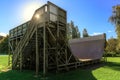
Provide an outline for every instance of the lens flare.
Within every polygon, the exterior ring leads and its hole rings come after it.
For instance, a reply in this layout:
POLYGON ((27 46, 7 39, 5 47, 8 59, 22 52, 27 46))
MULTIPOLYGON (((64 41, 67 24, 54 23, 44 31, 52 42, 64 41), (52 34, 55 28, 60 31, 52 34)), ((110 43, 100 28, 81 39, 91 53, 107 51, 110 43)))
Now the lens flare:
MULTIPOLYGON (((23 17, 25 21, 30 20, 32 17, 36 9, 37 10, 41 5, 37 3, 33 3, 31 4, 25 5, 25 7, 23 11, 23 17)), ((36 15, 36 18, 39 18, 39 15, 36 15)))

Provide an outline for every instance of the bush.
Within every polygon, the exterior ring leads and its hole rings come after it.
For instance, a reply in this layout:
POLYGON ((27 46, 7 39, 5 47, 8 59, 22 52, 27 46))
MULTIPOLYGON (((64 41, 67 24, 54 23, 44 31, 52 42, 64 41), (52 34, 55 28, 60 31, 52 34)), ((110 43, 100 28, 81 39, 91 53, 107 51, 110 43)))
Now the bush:
POLYGON ((4 39, 0 44, 0 54, 4 54, 8 53, 8 36, 4 38, 4 39))
POLYGON ((116 57, 120 56, 120 54, 119 54, 116 52, 106 52, 106 54, 105 52, 103 56, 106 57, 116 57))

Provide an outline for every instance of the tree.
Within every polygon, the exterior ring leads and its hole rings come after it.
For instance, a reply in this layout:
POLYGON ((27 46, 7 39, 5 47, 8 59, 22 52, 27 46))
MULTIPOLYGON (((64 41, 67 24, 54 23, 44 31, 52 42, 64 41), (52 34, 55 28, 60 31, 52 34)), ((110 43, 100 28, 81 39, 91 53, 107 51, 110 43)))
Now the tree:
POLYGON ((77 32, 75 27, 73 25, 72 27, 72 38, 77 38, 77 32))
POLYGON ((72 39, 72 31, 71 24, 69 22, 67 25, 67 37, 68 39, 72 39))
POLYGON ((84 28, 83 31, 83 37, 89 37, 87 30, 84 28))
POLYGON ((0 35, 0 42, 4 37, 0 35))
POLYGON ((117 35, 118 41, 119 42, 117 46, 117 49, 120 50, 120 5, 115 5, 117 6, 113 6, 113 9, 112 16, 110 16, 109 21, 115 25, 115 30, 117 35))
POLYGON ((117 39, 113 38, 109 38, 111 39, 108 39, 106 47, 106 49, 105 49, 107 53, 111 54, 112 56, 116 54, 117 52, 117 42, 118 44, 117 39))
POLYGON ((79 26, 74 26, 74 22, 72 20, 71 22, 67 24, 67 38, 69 39, 80 38, 80 33, 78 27, 79 26))
POLYGON ((79 31, 78 26, 74 27, 76 28, 76 33, 77 33, 76 37, 79 38, 80 38, 81 35, 79 31))
POLYGON ((2 53, 8 53, 8 36, 6 37, 1 41, 0 46, 0 53, 4 54, 2 53))

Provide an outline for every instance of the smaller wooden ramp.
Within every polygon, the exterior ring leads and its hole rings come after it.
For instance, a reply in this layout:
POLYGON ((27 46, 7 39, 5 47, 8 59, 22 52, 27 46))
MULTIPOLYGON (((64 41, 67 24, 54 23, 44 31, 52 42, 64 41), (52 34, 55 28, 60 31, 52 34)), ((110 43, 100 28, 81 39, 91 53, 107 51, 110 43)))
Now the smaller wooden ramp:
POLYGON ((69 40, 70 50, 71 48, 72 53, 74 56, 76 58, 81 61, 88 61, 101 59, 104 51, 106 36, 105 38, 105 34, 101 34, 103 35, 100 35, 88 37, 83 38, 79 39, 75 39, 69 40))

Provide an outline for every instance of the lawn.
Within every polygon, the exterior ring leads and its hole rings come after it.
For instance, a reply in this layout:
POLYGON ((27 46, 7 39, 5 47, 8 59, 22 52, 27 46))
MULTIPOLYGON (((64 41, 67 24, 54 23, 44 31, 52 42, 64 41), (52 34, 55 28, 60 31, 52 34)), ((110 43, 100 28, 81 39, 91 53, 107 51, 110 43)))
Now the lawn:
MULTIPOLYGON (((120 80, 120 57, 109 57, 108 60, 108 62, 103 64, 92 65, 91 67, 85 67, 84 69, 84 67, 76 69, 77 70, 72 70, 68 72, 54 73, 48 73, 46 80, 120 80)), ((10 70, 6 72, 0 72, 0 80, 43 80, 43 77, 42 79, 41 74, 37 79, 35 76, 35 72, 33 71, 29 71, 25 70, 22 72, 14 70, 10 70)), ((2 69, 7 66, 7 56, 0 56, 0 66, 4 67, 2 68, 0 69, 2 69)))
POLYGON ((5 69, 8 65, 8 56, 6 55, 0 55, 0 73, 1 71, 1 70, 5 69))
POLYGON ((107 62, 104 66, 92 71, 93 75, 95 76, 97 80, 120 80, 120 75, 119 77, 120 73, 120 57, 113 57, 111 58, 109 57, 107 62))

